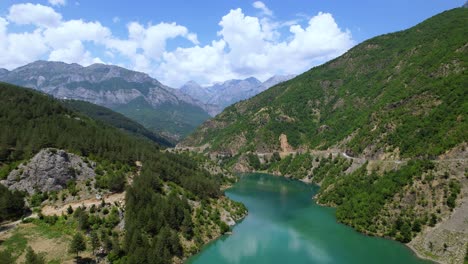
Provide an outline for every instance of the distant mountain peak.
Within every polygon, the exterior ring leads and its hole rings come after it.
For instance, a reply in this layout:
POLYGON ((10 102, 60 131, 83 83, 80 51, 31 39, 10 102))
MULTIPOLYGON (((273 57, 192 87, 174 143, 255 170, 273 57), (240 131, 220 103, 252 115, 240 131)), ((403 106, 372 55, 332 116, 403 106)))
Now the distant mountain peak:
POLYGON ((246 81, 254 83, 261 83, 257 78, 253 77, 248 77, 250 78, 247 78, 243 81, 246 81))
POLYGON ((213 85, 204 87, 193 81, 189 81, 180 88, 180 91, 204 103, 219 106, 217 109, 221 110, 226 107, 241 100, 247 99, 281 82, 291 79, 294 75, 277 75, 270 78, 265 82, 263 83, 254 77, 249 77, 245 79, 233 79, 215 83, 213 85))
POLYGON ((182 86, 180 88, 182 89, 184 87, 198 87, 203 88, 200 84, 193 80, 191 80, 187 82, 182 86))
POLYGON ((2 68, 0 68, 0 75, 1 75, 5 74, 9 72, 9 70, 2 68))

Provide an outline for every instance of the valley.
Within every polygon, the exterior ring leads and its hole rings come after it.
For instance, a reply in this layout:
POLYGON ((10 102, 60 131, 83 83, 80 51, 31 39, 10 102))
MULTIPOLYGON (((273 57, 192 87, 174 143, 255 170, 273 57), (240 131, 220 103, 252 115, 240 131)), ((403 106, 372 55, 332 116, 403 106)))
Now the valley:
POLYGON ((287 7, 280 1, 227 4, 198 2, 130 3, 125 0, 111 8, 97 3, 50 0, 39 3, 0 3, 0 56, 0 263, 50 264, 63 263, 164 264, 235 263, 410 263, 468 264, 468 64, 468 4, 407 2, 369 4, 357 1, 352 12, 348 3, 289 3, 287 7), (88 20, 75 18, 69 14, 86 14, 88 20), (221 19, 215 11, 230 10, 221 19), (316 16, 302 10, 316 10, 316 16), (129 7, 123 13, 119 4, 129 7), (209 24, 219 27, 217 32, 209 24))
POLYGON ((422 257, 442 263, 463 263, 468 242, 466 210, 466 198, 468 194, 466 132, 468 128, 466 120, 466 37, 466 30, 456 26, 467 21, 467 8, 458 8, 435 16, 407 30, 374 38, 358 45, 343 55, 290 80, 273 87, 250 99, 233 105, 214 118, 206 122, 175 148, 203 152, 224 166, 239 172, 261 172, 285 176, 322 186, 315 197, 319 204, 335 207, 337 220, 364 234, 389 238, 406 243, 422 257))

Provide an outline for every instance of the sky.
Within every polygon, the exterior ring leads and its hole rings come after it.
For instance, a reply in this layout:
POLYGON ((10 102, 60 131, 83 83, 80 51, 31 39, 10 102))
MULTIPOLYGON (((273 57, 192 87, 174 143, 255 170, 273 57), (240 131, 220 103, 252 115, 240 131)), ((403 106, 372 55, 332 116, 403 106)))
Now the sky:
POLYGON ((275 74, 298 74, 338 56, 365 40, 379 35, 409 28, 443 11, 462 6, 466 0, 398 0, 388 1, 366 0, 270 0, 257 1, 235 0, 171 0, 167 1, 151 0, 56 0, 26 1, 0 0, 0 67, 10 70, 37 60, 63 61, 69 63, 78 63, 85 66, 95 63, 112 64, 147 73, 167 85, 177 88, 191 80, 206 85, 231 79, 242 79, 253 76, 263 81, 275 74))

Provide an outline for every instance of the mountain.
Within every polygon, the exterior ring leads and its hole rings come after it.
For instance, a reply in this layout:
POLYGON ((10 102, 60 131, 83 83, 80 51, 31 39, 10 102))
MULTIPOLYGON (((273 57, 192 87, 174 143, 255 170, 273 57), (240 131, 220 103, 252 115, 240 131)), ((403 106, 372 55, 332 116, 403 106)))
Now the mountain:
POLYGON ((83 67, 77 64, 68 64, 61 62, 37 61, 7 72, 0 72, 0 80, 5 82, 35 89, 52 95, 57 98, 73 99, 86 101, 115 110, 139 122, 148 128, 178 138, 185 135, 209 117, 208 113, 202 109, 203 105, 186 95, 164 85, 146 74, 129 70, 116 66, 100 64, 94 64, 87 67, 83 67))
POLYGON ((294 150, 325 149, 338 146, 355 155, 377 156, 392 152, 398 157, 420 157, 437 156, 466 139, 466 123, 462 115, 465 111, 463 98, 467 81, 465 73, 466 65, 466 42, 464 36, 467 29, 461 26, 467 19, 462 15, 467 9, 458 9, 437 16, 408 30, 373 38, 358 45, 342 56, 292 79, 275 86, 252 98, 229 107, 215 118, 202 125, 183 144, 194 146, 209 144, 211 150, 221 150, 236 153, 248 151, 269 152, 281 150, 280 135, 294 150))
POLYGON ((421 256, 442 263, 463 263, 468 241, 468 225, 466 221, 468 185, 466 176, 468 155, 467 89, 468 27, 468 8, 458 8, 437 15, 407 30, 375 37, 356 46, 340 57, 312 69, 290 80, 277 85, 249 99, 230 106, 214 118, 206 122, 178 146, 203 151, 219 159, 219 163, 239 171, 257 171, 273 173, 316 183, 321 186, 316 198, 319 204, 336 207, 337 221, 351 226, 362 233, 390 238, 406 243, 421 256))
POLYGON ((193 81, 190 81, 181 87, 180 86, 180 91, 208 105, 216 106, 213 110, 214 116, 222 111, 222 109, 239 101, 247 99, 281 82, 291 79, 293 75, 288 75, 282 76, 278 75, 273 77, 262 83, 254 77, 252 77, 242 80, 235 79, 215 84, 211 86, 203 87, 193 81))
MULTIPOLYGON (((158 145, 140 136, 136 137, 128 133, 65 107, 62 102, 40 92, 0 82, 0 209, 0 221, 21 219, 29 211, 39 212, 26 220, 17 222, 11 232, 11 237, 6 237, 4 242, 11 245, 19 236, 26 244, 31 238, 23 234, 36 230, 43 230, 32 238, 38 243, 50 242, 50 234, 59 239, 53 243, 59 253, 53 257, 57 263, 71 262, 76 255, 68 252, 72 237, 87 234, 98 238, 93 241, 93 248, 102 248, 98 251, 87 250, 89 256, 99 255, 113 261, 132 263, 171 263, 175 261, 179 263, 199 250, 202 245, 228 231, 228 224, 238 220, 246 214, 245 208, 240 204, 230 200, 222 194, 221 186, 235 181, 234 177, 205 158, 186 154, 177 154, 161 151, 158 145), (200 222, 195 215, 195 209, 222 212, 223 218, 204 219, 200 222), (203 169, 210 167, 214 172, 203 169)), ((26 250, 27 246, 2 247, 0 251, 3 260, 6 253, 13 259, 7 263, 14 263, 26 250)))
POLYGON ((73 111, 78 112, 91 118, 97 120, 104 122, 106 124, 117 128, 136 136, 142 137, 150 140, 162 146, 167 147, 174 145, 169 141, 163 137, 145 128, 144 126, 121 114, 113 111, 107 108, 84 101, 74 100, 62 100, 63 105, 73 111))
POLYGON ((271 77, 261 84, 253 89, 252 90, 252 91, 247 93, 249 93, 249 98, 254 96, 268 89, 269 88, 274 86, 278 84, 289 80, 295 77, 295 75, 276 75, 271 77))

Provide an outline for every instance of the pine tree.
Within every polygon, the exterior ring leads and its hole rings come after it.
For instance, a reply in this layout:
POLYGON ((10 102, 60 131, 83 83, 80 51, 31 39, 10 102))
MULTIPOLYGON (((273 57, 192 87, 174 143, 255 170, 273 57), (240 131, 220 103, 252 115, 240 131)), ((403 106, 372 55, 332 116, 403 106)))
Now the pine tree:
POLYGON ((91 245, 93 252, 94 253, 100 246, 101 245, 100 242, 99 238, 96 232, 94 231, 95 232, 91 232, 91 245))
POLYGON ((13 263, 14 261, 14 260, 10 252, 6 250, 2 251, 0 251, 0 263, 13 263))
POLYGON ((27 250, 25 264, 45 264, 45 260, 44 256, 37 254, 34 251, 31 247, 28 247, 27 250))
POLYGON ((86 248, 86 243, 84 238, 82 234, 80 233, 76 233, 73 238, 70 245, 69 252, 72 253, 76 253, 77 255, 78 256, 80 252, 85 250, 86 248))

